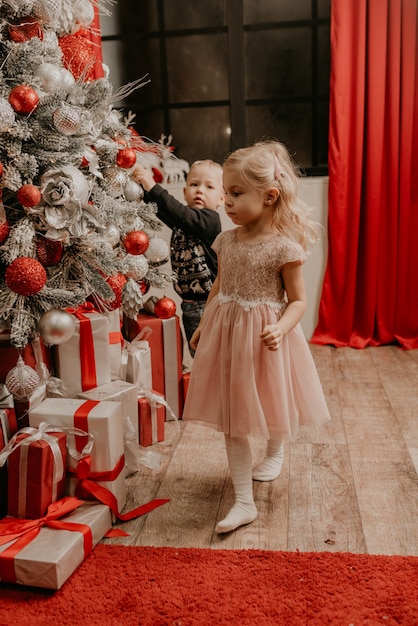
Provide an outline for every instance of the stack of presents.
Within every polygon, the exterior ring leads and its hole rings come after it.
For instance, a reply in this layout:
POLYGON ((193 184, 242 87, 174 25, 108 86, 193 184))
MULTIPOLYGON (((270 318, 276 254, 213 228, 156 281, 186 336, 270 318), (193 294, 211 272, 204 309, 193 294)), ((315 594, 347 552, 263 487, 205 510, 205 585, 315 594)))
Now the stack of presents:
POLYGON ((118 520, 132 519, 167 501, 154 500, 126 513, 126 478, 131 472, 125 461, 134 444, 139 449, 164 441, 165 419, 181 418, 187 376, 182 373, 182 336, 177 314, 166 320, 142 310, 135 320, 121 317, 118 310, 103 315, 87 304, 74 311, 76 329, 71 338, 59 345, 48 347, 38 339, 24 349, 20 368, 15 365, 20 360, 18 351, 11 346, 7 332, 0 333, 0 541, 0 578, 2 582, 54 589, 59 589, 99 541, 106 536, 112 536, 112 525, 118 520), (31 374, 28 368, 44 372, 40 385, 27 397, 13 396, 7 383, 15 376, 31 374))

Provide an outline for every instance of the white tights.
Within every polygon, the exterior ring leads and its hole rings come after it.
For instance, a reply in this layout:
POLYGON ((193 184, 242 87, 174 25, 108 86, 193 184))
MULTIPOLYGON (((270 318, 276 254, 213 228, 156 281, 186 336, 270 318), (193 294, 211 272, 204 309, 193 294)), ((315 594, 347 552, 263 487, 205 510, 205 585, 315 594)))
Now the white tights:
POLYGON ((225 435, 226 450, 235 496, 235 503, 225 518, 217 524, 216 531, 218 534, 232 531, 242 525, 248 524, 254 521, 258 515, 253 496, 252 471, 252 457, 250 445, 247 437, 235 438, 225 435))
POLYGON ((254 468, 252 475, 253 479, 259 481, 272 481, 278 477, 282 469, 284 454, 283 438, 277 438, 275 439, 269 439, 267 443, 267 448, 266 455, 263 461, 254 468))

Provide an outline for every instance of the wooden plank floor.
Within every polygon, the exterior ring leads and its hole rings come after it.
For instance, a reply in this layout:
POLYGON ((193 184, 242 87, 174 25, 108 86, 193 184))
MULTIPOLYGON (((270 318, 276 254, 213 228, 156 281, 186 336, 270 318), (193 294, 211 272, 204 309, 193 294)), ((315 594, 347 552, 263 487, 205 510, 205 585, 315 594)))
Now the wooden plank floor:
MULTIPOLYGON (((120 525, 130 537, 102 540, 106 543, 148 546, 190 547, 220 549, 256 549, 298 551, 346 551, 356 553, 418 555, 418 351, 404 351, 394 346, 388 346, 358 350, 325 346, 311 346, 333 419, 325 426, 300 433, 297 439, 286 444, 284 465, 280 478, 270 483, 254 482, 254 495, 260 515, 255 522, 228 534, 218 536, 214 531, 217 521, 225 515, 234 499, 227 467, 223 435, 205 426, 192 423, 167 423, 165 443, 145 449, 144 463, 158 463, 153 469, 144 465, 139 472, 128 478, 128 510, 153 498, 171 498, 170 502, 142 517, 120 525)), ((262 458, 264 442, 252 439, 254 464, 262 458)))

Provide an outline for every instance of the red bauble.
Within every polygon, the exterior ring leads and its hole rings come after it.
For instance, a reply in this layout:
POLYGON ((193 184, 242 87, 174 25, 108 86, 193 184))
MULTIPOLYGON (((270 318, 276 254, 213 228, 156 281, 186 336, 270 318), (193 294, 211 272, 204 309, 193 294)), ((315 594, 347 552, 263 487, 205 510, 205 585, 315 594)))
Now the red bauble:
POLYGON ((149 246, 149 238, 147 234, 142 231, 139 230, 135 231, 131 231, 123 238, 123 243, 128 254, 136 255, 140 255, 145 253, 149 246))
POLYGON ((60 262, 63 254, 64 244, 60 241, 52 240, 42 236, 36 239, 36 251, 38 259, 44 267, 49 267, 55 265, 60 262))
POLYGON ((168 297, 164 296, 164 297, 160 299, 155 303, 154 312, 156 316, 162 319, 168 319, 172 317, 176 314, 176 305, 174 301, 168 297))
POLYGON ((94 45, 89 41, 83 37, 75 35, 67 35, 59 38, 58 42, 63 54, 63 64, 65 68, 71 72, 76 80, 82 76, 86 82, 94 78, 94 66, 96 59, 96 55, 94 45))
POLYGON ((41 193, 40 188, 36 186, 31 184, 24 184, 17 192, 17 198, 21 205, 28 208, 37 206, 41 199, 41 193))
POLYGON ((152 167, 153 178, 156 183, 161 183, 163 180, 163 176, 162 172, 159 169, 152 167))
POLYGON ((41 27, 39 23, 34 18, 28 17, 20 19, 19 23, 9 25, 9 36, 10 40, 16 43, 20 43, 25 42, 29 40, 34 37, 37 37, 42 40, 43 38, 43 32, 41 27))
POLYGON ((150 287, 150 286, 149 282, 144 279, 137 281, 138 286, 139 286, 141 291, 144 295, 149 291, 150 287))
POLYGON ((39 97, 36 91, 28 85, 19 85, 14 87, 9 94, 9 102, 13 108, 17 113, 27 115, 36 110, 39 102, 39 97))
POLYGON ((0 176, 2 176, 3 172, 3 165, 0 161, 0 176))
POLYGON ((7 221, 7 220, 0 224, 0 243, 2 243, 6 240, 8 236, 10 231, 10 227, 7 221))
POLYGON ((40 262, 35 259, 28 257, 19 257, 12 262, 6 269, 5 274, 5 281, 10 290, 21 295, 28 296, 36 294, 45 286, 47 279, 47 275, 45 269, 40 262))
POLYGON ((117 166, 125 169, 129 169, 135 165, 137 153, 133 148, 123 148, 118 151, 116 157, 116 162, 117 166))

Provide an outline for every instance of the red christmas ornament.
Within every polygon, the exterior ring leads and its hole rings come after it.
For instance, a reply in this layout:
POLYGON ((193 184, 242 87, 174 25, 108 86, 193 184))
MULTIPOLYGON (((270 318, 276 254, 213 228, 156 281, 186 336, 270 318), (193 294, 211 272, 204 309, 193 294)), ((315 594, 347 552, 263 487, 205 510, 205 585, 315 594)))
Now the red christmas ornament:
POLYGON ((14 87, 9 94, 9 102, 15 111, 20 114, 27 115, 33 112, 37 108, 39 101, 39 97, 36 91, 28 85, 19 85, 14 87))
POLYGON ((46 271, 40 262, 35 259, 28 257, 19 257, 12 262, 6 269, 5 274, 5 281, 7 285, 12 291, 21 295, 28 296, 36 294, 45 286, 47 279, 46 271))
POLYGON ((118 151, 116 157, 116 162, 117 166, 126 169, 130 169, 136 162, 136 151, 132 148, 123 148, 118 151))
POLYGON ((8 236, 10 231, 10 227, 7 221, 7 220, 0 224, 0 243, 2 243, 6 240, 8 236))
POLYGON ((17 192, 17 198, 21 205, 28 208, 37 206, 41 199, 41 193, 40 188, 36 186, 31 184, 24 184, 17 192))
POLYGON ((63 64, 65 68, 71 72, 76 80, 83 76, 85 82, 94 79, 94 66, 96 59, 96 55, 94 47, 92 43, 83 37, 74 34, 64 36, 59 38, 58 42, 63 54, 63 64))
POLYGON ((45 267, 49 267, 55 265, 60 262, 63 254, 64 244, 60 241, 52 240, 42 236, 36 239, 36 249, 37 257, 41 264, 45 267))
POLYGON ((139 286, 141 291, 144 295, 149 291, 150 287, 150 286, 149 282, 144 279, 137 281, 138 286, 139 286))
POLYGON ((0 176, 2 176, 3 172, 3 165, 0 161, 0 176))
POLYGON ((176 305, 174 301, 170 298, 165 296, 158 300, 155 304, 154 311, 156 316, 162 319, 168 319, 172 317, 176 314, 176 305))
POLYGON ((145 253, 149 246, 149 237, 145 232, 138 230, 135 231, 131 231, 123 238, 123 243, 128 254, 136 255, 140 255, 145 253))
POLYGON ((159 170, 156 168, 152 168, 153 178, 156 183, 161 183, 163 180, 163 175, 160 170, 159 170))
POLYGON ((38 37, 39 39, 43 40, 43 32, 41 26, 34 18, 26 17, 21 19, 18 23, 9 25, 9 36, 10 40, 16 43, 20 43, 25 42, 29 40, 34 37, 38 37))

